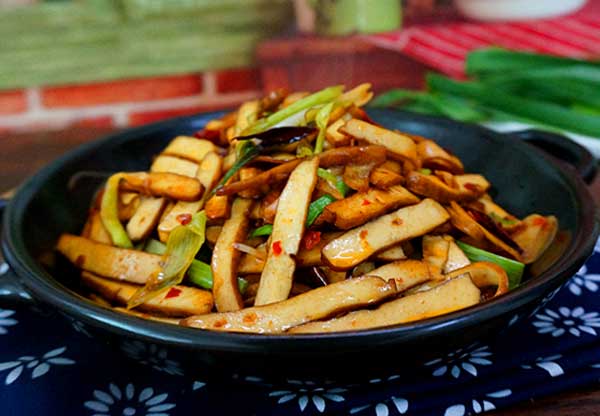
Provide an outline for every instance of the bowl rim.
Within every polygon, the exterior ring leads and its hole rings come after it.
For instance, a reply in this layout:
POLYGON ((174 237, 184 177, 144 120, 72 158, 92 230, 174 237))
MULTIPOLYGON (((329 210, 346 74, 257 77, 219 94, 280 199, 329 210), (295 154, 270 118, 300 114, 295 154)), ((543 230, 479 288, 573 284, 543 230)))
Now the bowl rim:
POLYGON ((362 330, 333 333, 303 334, 259 334, 224 332, 177 326, 135 317, 102 307, 66 287, 40 266, 26 248, 20 231, 24 222, 23 212, 48 178, 60 171, 64 164, 85 157, 94 151, 107 145, 134 140, 139 136, 179 126, 197 124, 200 128, 205 120, 221 115, 222 111, 205 113, 172 119, 114 133, 105 137, 77 147, 47 165, 29 178, 19 189, 5 210, 2 237, 2 247, 6 260, 35 298, 81 321, 110 331, 156 343, 176 344, 220 351, 252 351, 259 347, 279 345, 285 340, 290 348, 301 352, 307 345, 317 341, 326 341, 329 345, 333 343, 343 349, 356 347, 356 343, 365 338, 376 338, 383 343, 399 337, 409 339, 445 327, 461 328, 484 322, 510 311, 515 311, 535 297, 545 293, 576 273, 579 267, 591 253, 600 231, 600 216, 586 185, 573 168, 556 162, 541 151, 509 135, 495 132, 479 125, 459 122, 448 119, 393 110, 378 110, 373 112, 394 114, 400 117, 410 117, 413 121, 421 123, 434 123, 444 129, 452 128, 470 129, 479 135, 498 137, 537 155, 553 168, 572 189, 577 200, 579 224, 568 250, 545 272, 521 286, 498 298, 447 314, 409 323, 362 330))

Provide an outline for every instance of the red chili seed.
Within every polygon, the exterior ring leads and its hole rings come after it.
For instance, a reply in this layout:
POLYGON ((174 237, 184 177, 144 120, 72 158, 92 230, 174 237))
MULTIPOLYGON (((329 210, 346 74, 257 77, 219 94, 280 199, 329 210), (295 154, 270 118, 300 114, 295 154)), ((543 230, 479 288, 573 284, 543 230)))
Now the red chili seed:
POLYGON ((170 289, 165 296, 165 299, 174 298, 179 296, 181 292, 181 289, 175 288, 174 287, 170 289))
POLYGON ((275 241, 272 245, 272 250, 275 256, 277 256, 281 254, 282 252, 281 241, 277 240, 279 241, 275 241))
POLYGON ((192 215, 189 213, 183 213, 178 215, 177 214, 176 220, 182 225, 186 225, 190 223, 192 219, 192 215))

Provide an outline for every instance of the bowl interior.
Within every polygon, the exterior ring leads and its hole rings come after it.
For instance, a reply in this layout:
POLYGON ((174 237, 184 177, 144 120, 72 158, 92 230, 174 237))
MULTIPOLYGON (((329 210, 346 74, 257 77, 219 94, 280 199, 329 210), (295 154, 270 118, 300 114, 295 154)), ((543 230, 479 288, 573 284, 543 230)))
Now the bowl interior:
MULTIPOLYGON (((13 212, 13 234, 23 236, 28 257, 39 259, 52 250, 59 235, 63 232, 80 233, 93 195, 102 181, 97 179, 80 179, 73 187, 68 186, 73 175, 83 171, 109 173, 125 170, 147 170, 153 158, 174 136, 189 134, 200 129, 209 120, 220 114, 212 113, 174 120, 118 134, 110 138, 88 144, 67 155, 35 176, 23 189, 18 212, 13 212)), ((576 235, 581 227, 581 205, 571 179, 553 165, 536 150, 514 138, 498 134, 476 126, 389 110, 369 110, 373 119, 384 126, 434 139, 462 159, 468 172, 483 173, 493 185, 492 194, 501 205, 518 217, 533 213, 556 215, 565 235, 576 235)), ((77 275, 62 268, 43 269, 40 263, 32 262, 29 267, 43 276, 45 270, 57 282, 73 289, 77 288, 77 275)), ((550 267, 553 262, 547 262, 535 272, 541 274, 550 267)), ((566 253, 574 249, 572 241, 563 248, 566 253)))

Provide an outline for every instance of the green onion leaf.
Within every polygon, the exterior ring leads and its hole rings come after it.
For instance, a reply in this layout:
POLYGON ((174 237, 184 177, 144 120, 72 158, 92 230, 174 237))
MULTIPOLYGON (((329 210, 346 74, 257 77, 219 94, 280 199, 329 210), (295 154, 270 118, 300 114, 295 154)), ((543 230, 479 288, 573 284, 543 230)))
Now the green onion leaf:
POLYGON ((258 133, 266 130, 274 126, 292 116, 310 109, 310 108, 328 103, 334 100, 342 94, 344 87, 342 86, 332 86, 303 98, 280 110, 266 117, 259 120, 242 133, 245 135, 249 135, 258 133))
POLYGON ((262 226, 257 228, 250 233, 249 237, 252 238, 263 236, 267 236, 271 235, 273 229, 273 225, 271 224, 266 224, 262 226))
POLYGON ((308 211, 306 222, 306 226, 310 227, 318 217, 322 213, 326 206, 330 204, 336 200, 335 198, 330 195, 326 194, 316 200, 312 202, 309 206, 308 211))
POLYGON ((422 168, 418 170, 418 172, 424 175, 431 175, 432 173, 431 169, 426 168, 422 168))
POLYGON ((523 263, 474 247, 460 241, 456 241, 457 244, 465 254, 469 260, 473 262, 482 261, 488 261, 497 264, 505 270, 507 274, 509 282, 509 290, 512 290, 521 284, 523 274, 525 266, 523 263))
POLYGON ((190 266, 205 240, 205 230, 207 217, 204 211, 200 211, 192 216, 192 221, 188 224, 178 226, 172 230, 169 236, 165 253, 163 254, 162 267, 154 274, 150 276, 146 284, 136 292, 128 302, 127 308, 133 308, 159 295, 169 288, 178 284, 183 280, 185 273, 190 266))
POLYGON ((118 217, 118 206, 119 184, 123 176, 123 173, 118 173, 111 176, 107 181, 101 202, 100 216, 103 224, 109 234, 114 245, 124 248, 133 248, 133 245, 118 217))
POLYGON ((556 127, 595 137, 600 136, 600 118, 593 116, 574 112, 568 108, 556 104, 504 93, 496 89, 488 89, 484 84, 471 82, 458 82, 439 75, 430 73, 427 77, 427 82, 430 89, 434 91, 439 91, 449 94, 454 94, 476 100, 490 107, 507 113, 541 122, 556 127))

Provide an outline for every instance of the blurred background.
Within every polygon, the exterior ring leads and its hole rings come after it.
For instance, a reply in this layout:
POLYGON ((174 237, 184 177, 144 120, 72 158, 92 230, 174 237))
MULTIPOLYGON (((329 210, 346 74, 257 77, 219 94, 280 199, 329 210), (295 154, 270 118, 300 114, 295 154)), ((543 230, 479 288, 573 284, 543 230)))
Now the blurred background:
POLYGON ((468 52, 479 47, 499 45, 515 49, 586 58, 599 54, 600 27, 589 16, 600 16, 600 5, 594 0, 295 0, 0 0, 0 134, 53 130, 81 127, 109 129, 140 125, 165 118, 216 109, 229 108, 274 88, 313 90, 334 83, 354 84, 370 80, 378 92, 397 87, 423 89, 426 71, 436 70, 457 79, 465 78, 464 61, 468 52), (559 33, 552 24, 565 22, 559 33))

